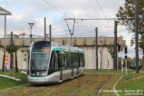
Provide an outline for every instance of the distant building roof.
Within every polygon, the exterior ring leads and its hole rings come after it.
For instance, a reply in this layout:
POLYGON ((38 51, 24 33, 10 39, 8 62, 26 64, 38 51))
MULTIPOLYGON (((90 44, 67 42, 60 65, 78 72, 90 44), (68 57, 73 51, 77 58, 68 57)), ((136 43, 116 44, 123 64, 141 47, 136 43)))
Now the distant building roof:
MULTIPOLYGON (((72 42, 73 45, 76 46, 95 46, 95 37, 73 37, 72 42)), ((99 37, 98 40, 98 45, 100 46, 113 45, 114 43, 114 38, 112 37, 99 37)), ((29 46, 30 44, 30 38, 23 38, 25 39, 21 38, 14 38, 14 44, 18 46, 29 46)), ((65 44, 69 44, 70 46, 70 38, 66 37, 56 37, 51 39, 53 40, 51 41, 65 44)), ((120 47, 121 51, 124 46, 125 46, 126 42, 122 37, 118 37, 118 45, 122 47, 120 47)), ((33 38, 33 41, 41 41, 45 39, 42 38, 33 38)), ((3 45, 3 38, 0 38, 0 45, 3 45)), ((7 45, 11 44, 10 43, 10 38, 7 38, 7 45)), ((47 40, 49 40, 48 37, 47 40)))
MULTIPOLYGON (((19 35, 15 34, 13 34, 13 38, 19 38, 19 35)), ((11 38, 11 34, 7 34, 7 38, 11 38)))

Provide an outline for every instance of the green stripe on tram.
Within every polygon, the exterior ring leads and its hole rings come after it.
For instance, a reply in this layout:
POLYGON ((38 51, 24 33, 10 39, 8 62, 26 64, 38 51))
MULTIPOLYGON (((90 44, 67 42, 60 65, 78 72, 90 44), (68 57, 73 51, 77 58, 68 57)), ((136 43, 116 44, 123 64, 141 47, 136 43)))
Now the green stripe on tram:
MULTIPOLYGON (((58 48, 54 48, 53 51, 63 51, 70 52, 68 51, 70 50, 58 48)), ((84 54, 84 52, 82 51, 70 51, 71 52, 84 54)))
POLYGON ((47 76, 30 76, 33 78, 40 78, 45 77, 47 76))
POLYGON ((79 53, 84 54, 84 52, 82 51, 72 51, 70 52, 79 53))
POLYGON ((59 48, 54 48, 53 51, 61 51, 63 49, 59 48))

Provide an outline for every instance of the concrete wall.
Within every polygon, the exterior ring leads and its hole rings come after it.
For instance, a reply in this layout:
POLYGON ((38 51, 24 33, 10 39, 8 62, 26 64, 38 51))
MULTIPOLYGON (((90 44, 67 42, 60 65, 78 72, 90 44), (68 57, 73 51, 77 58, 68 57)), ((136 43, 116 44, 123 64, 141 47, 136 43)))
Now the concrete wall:
POLYGON ((20 48, 20 49, 17 54, 18 58, 17 56, 18 60, 18 65, 20 69, 27 69, 28 63, 28 48, 20 48))
MULTIPOLYGON (((113 60, 109 52, 108 51, 107 47, 98 47, 98 68, 101 69, 113 69, 113 60)), ((82 47, 80 48, 84 49, 85 53, 85 59, 86 69, 96 69, 96 55, 95 46, 93 47, 94 46, 91 46, 87 47, 82 47)))
MULTIPOLYGON (((27 69, 28 61, 28 51, 27 53, 28 48, 20 48, 17 53, 18 67, 20 69, 27 69)), ((4 53, 3 48, 0 48, 0 70, 2 68, 3 60, 3 55, 4 53)), ((8 60, 8 65, 5 66, 8 68, 10 68, 10 54, 6 53, 9 57, 8 60)), ((15 53, 14 55, 14 65, 15 63, 15 53)))

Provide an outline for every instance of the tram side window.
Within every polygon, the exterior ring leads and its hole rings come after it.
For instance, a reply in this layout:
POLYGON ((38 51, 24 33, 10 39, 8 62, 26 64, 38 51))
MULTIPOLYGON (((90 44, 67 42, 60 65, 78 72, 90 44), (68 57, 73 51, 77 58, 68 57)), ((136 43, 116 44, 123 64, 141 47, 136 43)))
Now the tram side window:
POLYGON ((52 52, 52 55, 50 63, 48 75, 49 74, 53 73, 59 70, 58 63, 58 57, 56 52, 54 52, 56 51, 52 52))
POLYGON ((84 55, 85 54, 80 54, 80 67, 84 67, 85 66, 84 55))
POLYGON ((82 67, 82 55, 80 53, 79 57, 80 55, 80 67, 82 67))
POLYGON ((78 53, 71 53, 72 55, 72 63, 71 63, 74 69, 75 68, 79 67, 79 66, 78 53))
POLYGON ((78 65, 76 66, 80 67, 80 56, 78 52, 77 55, 77 63, 78 65))
POLYGON ((60 60, 60 65, 62 69, 68 69, 68 58, 65 53, 66 52, 60 52, 59 56, 60 60))
POLYGON ((69 67, 69 53, 67 52, 65 52, 65 66, 67 70, 69 67))
POLYGON ((71 53, 71 68, 75 68, 75 57, 74 53, 71 53))
POLYGON ((67 65, 67 69, 72 68, 72 61, 71 63, 72 59, 72 54, 69 52, 65 52, 67 65))
POLYGON ((82 67, 80 65, 80 56, 81 56, 78 52, 78 67, 82 67))
POLYGON ((82 64, 83 68, 85 65, 85 61, 84 54, 82 54, 82 58, 83 66, 82 64))
POLYGON ((79 62, 78 53, 75 53, 75 68, 79 67, 79 62))

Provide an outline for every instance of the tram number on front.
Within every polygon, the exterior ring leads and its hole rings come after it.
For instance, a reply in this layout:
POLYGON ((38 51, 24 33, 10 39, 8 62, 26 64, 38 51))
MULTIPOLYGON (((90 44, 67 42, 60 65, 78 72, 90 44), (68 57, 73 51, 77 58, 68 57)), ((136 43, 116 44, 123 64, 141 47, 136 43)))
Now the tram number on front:
POLYGON ((48 52, 48 49, 44 49, 44 48, 39 51, 43 52, 48 52))

